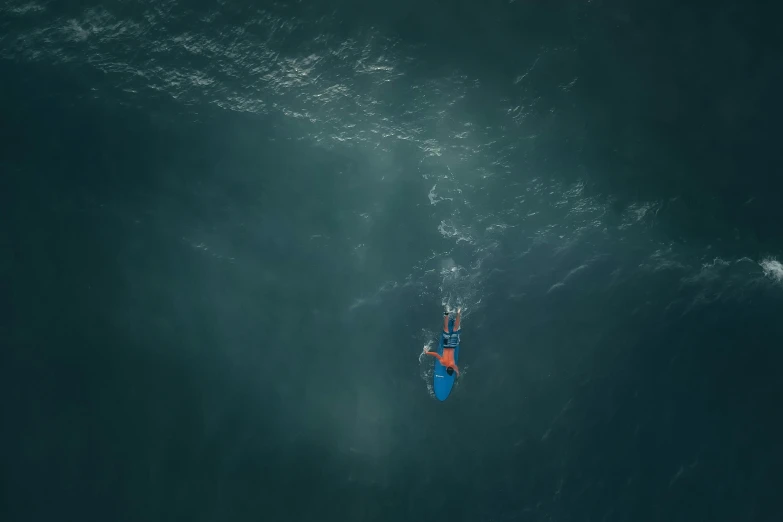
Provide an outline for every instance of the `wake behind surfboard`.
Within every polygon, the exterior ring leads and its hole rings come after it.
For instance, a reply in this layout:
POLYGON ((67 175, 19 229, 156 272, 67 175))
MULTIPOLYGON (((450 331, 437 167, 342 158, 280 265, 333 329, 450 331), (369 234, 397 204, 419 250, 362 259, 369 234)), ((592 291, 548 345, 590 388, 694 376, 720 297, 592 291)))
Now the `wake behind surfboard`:
MULTIPOLYGON (((451 392, 456 377, 456 373, 448 374, 445 367, 436 359, 434 363, 433 378, 433 390, 437 399, 441 401, 445 401, 451 392)), ((437 353, 442 356, 444 345, 448 338, 455 335, 457 336, 457 342, 454 353, 454 360, 458 363, 460 336, 461 330, 457 332, 453 332, 454 322, 454 318, 449 318, 448 324, 449 334, 441 330, 439 343, 437 353)))

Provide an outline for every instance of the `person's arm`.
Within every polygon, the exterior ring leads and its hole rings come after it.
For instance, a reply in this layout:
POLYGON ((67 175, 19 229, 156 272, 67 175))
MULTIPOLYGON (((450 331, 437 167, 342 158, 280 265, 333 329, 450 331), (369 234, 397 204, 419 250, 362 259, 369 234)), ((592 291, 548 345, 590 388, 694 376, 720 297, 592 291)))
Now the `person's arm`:
POLYGON ((423 353, 433 356, 433 357, 437 358, 441 363, 443 363, 443 359, 442 359, 441 355, 434 351, 427 351, 423 353))

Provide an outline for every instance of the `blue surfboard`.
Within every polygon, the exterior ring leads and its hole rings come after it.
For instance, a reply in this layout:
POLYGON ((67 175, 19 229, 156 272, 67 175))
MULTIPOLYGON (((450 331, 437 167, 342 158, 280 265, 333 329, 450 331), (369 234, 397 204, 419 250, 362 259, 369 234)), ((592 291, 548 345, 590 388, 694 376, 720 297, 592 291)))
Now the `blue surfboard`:
MULTIPOLYGON (((451 375, 448 374, 445 367, 435 358, 433 376, 433 387, 436 398, 441 401, 445 401, 448 397, 453 387, 456 376, 456 371, 451 375)), ((441 330, 439 337, 440 337, 437 353, 442 357, 445 337, 445 333, 441 330)), ((457 332, 458 338, 458 342, 454 354, 455 363, 458 363, 459 349, 459 340, 461 329, 457 332)), ((454 318, 450 318, 448 323, 449 333, 454 334, 453 328, 454 322, 454 318)))

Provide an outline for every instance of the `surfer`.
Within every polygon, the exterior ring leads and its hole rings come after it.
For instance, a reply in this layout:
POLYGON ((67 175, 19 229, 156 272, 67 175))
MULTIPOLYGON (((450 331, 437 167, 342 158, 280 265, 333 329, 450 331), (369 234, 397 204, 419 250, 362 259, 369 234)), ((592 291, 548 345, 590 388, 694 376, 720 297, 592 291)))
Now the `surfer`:
POLYGON ((443 341, 443 354, 442 356, 435 351, 424 352, 438 359, 445 368, 448 375, 453 375, 455 371, 459 377, 459 370, 454 359, 454 353, 456 348, 459 343, 459 339, 461 312, 461 308, 458 307, 453 327, 453 332, 449 332, 449 312, 445 310, 444 314, 443 333, 444 337, 443 341))

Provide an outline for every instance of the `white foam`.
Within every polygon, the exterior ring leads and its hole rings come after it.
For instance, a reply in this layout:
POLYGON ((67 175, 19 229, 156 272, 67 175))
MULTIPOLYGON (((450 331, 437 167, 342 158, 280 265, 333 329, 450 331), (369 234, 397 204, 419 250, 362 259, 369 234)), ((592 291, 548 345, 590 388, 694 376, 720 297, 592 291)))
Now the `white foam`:
POLYGON ((438 229, 442 236, 446 238, 456 238, 457 243, 464 241, 473 245, 474 241, 469 232, 464 229, 460 229, 455 225, 444 220, 442 220, 438 227, 438 229))
POLYGON ((42 6, 33 2, 28 4, 8 7, 7 11, 13 14, 20 15, 24 15, 28 13, 34 13, 44 11, 45 7, 42 6))
POLYGON ((776 282, 783 282, 783 266, 780 262, 773 258, 765 258, 759 263, 762 268, 764 272, 764 275, 770 278, 776 282))
POLYGON ((428 197, 431 205, 435 205, 442 201, 453 201, 454 198, 448 197, 442 197, 438 195, 435 191, 437 184, 436 184, 429 190, 428 197))

